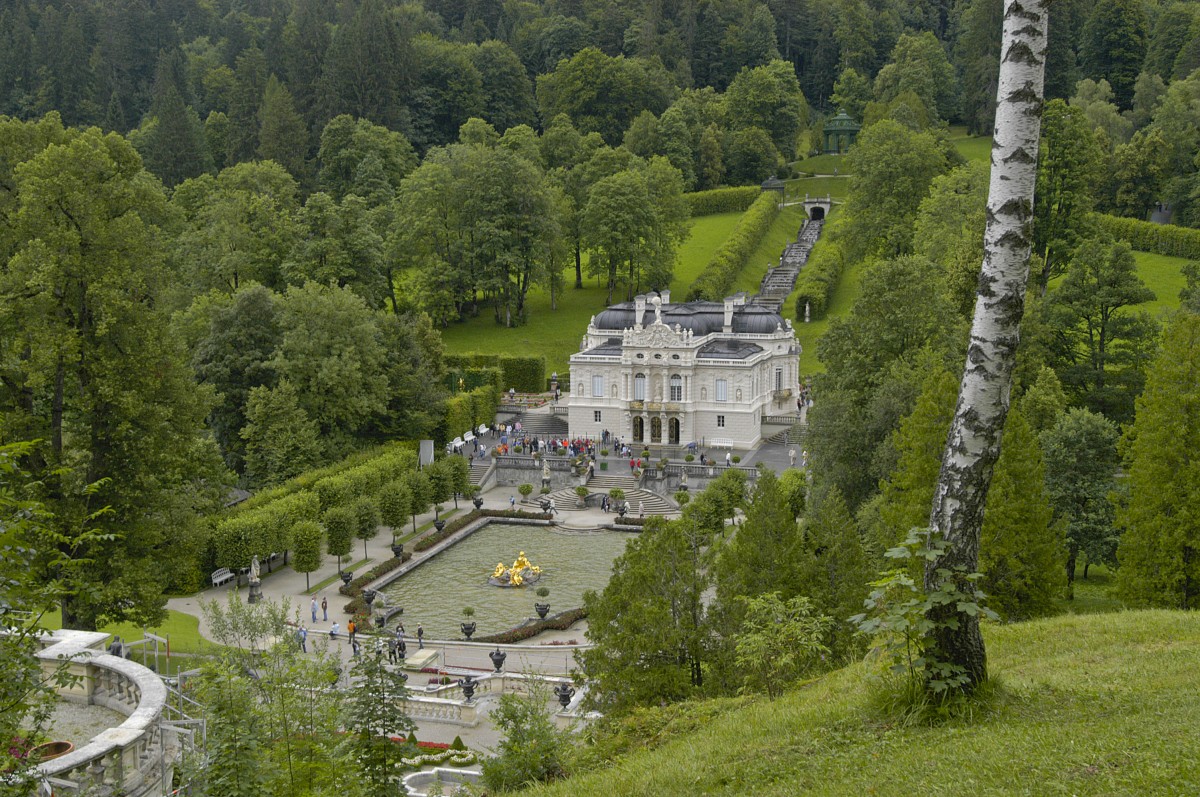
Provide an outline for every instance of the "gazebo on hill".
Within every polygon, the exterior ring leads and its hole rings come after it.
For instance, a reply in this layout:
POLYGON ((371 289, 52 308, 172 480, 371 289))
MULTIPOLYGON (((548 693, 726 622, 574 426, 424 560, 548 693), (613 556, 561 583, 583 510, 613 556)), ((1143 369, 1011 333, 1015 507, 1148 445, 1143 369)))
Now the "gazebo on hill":
POLYGON ((827 122, 823 127, 824 143, 824 154, 844 154, 854 143, 862 125, 849 116, 844 110, 840 110, 838 114, 827 122))

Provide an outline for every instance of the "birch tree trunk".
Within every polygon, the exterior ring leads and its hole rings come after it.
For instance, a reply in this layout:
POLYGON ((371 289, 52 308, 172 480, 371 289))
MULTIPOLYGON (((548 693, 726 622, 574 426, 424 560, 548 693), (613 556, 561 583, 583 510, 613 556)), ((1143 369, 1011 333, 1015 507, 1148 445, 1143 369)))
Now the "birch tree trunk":
MULTIPOLYGON (((983 259, 969 347, 953 423, 949 433, 933 501, 930 524, 949 544, 941 558, 926 565, 925 583, 928 590, 940 586, 939 568, 962 566, 969 573, 978 569, 979 542, 985 504, 1007 414, 1029 270, 1032 219, 1042 108, 1048 0, 1005 0, 1002 47, 983 259)), ((952 604, 933 616, 935 628, 931 635, 938 657, 963 667, 968 680, 964 689, 969 692, 987 678, 986 655, 978 617, 959 612, 952 604), (945 623, 957 619, 956 629, 945 623)))

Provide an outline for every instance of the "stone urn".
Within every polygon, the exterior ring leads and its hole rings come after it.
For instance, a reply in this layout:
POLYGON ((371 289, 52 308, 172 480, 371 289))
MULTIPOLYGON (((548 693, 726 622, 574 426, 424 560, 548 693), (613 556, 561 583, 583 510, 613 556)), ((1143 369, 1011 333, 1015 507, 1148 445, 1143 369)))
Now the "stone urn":
POLYGON ((547 603, 535 602, 534 607, 537 614, 540 619, 545 619, 551 606, 547 603))
POLYGON ((466 703, 471 703, 477 686, 477 682, 472 676, 468 675, 459 681, 466 703))
POLYGON ((476 622, 464 622, 460 624, 460 628, 466 639, 469 641, 476 629, 476 622))
POLYGON ((361 594, 369 613, 371 610, 374 602, 377 596, 377 591, 370 589, 364 589, 361 594))
POLYGON ((472 501, 474 505, 476 510, 481 510, 484 502, 482 498, 477 496, 477 497, 473 498, 472 501))
POLYGON ((507 654, 498 647, 497 649, 489 654, 489 658, 491 659, 497 673, 502 671, 507 654))
POLYGON ((446 524, 446 521, 439 519, 434 521, 434 526, 436 530, 440 533, 444 528, 446 524))
POLYGON ((404 543, 395 543, 391 545, 391 549, 396 559, 397 558, 402 558, 404 551, 404 543))
POLYGON ((576 690, 566 683, 562 683, 553 690, 563 710, 566 709, 574 695, 576 690))
POLYGON ((339 571, 339 575, 344 585, 348 585, 353 579, 352 573, 345 571, 339 571))

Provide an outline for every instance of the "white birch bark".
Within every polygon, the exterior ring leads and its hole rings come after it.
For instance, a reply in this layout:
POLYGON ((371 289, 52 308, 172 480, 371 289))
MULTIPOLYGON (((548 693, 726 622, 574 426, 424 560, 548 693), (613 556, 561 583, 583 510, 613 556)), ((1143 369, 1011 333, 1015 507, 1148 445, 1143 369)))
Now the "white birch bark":
MULTIPOLYGON (((925 580, 928 589, 938 586, 937 568, 963 565, 970 573, 978 569, 979 542, 985 504, 1007 414, 1029 270, 1033 205, 1038 157, 1049 0, 1005 0, 1002 47, 983 259, 969 347, 954 418, 949 433, 933 501, 930 524, 950 543, 942 558, 926 567, 925 580)), ((986 655, 977 617, 959 613, 957 630, 942 627, 932 635, 941 657, 967 669, 968 691, 986 679, 986 655)))

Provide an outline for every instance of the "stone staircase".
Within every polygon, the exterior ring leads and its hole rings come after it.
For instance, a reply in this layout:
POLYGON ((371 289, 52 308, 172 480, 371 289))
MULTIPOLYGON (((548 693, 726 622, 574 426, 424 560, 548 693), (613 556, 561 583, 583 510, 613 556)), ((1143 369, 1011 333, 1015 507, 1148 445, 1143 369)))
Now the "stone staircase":
POLYGON ((490 458, 484 457, 473 462, 470 467, 469 481, 472 486, 479 486, 483 478, 491 466, 490 458))
MULTIPOLYGON (((600 487, 593 478, 587 486, 591 495, 607 494, 610 489, 617 488, 624 490, 625 496, 624 500, 629 504, 629 516, 637 517, 642 510, 647 515, 664 515, 678 511, 678 507, 671 501, 653 492, 636 487, 628 488, 619 484, 600 487)), ((531 496, 528 502, 537 503, 545 499, 554 499, 555 508, 560 511, 571 511, 577 509, 578 498, 573 488, 562 488, 543 496, 531 496)), ((630 483, 635 481, 629 478, 630 483)))
POLYGON ((750 301, 751 304, 767 307, 774 312, 780 312, 784 301, 792 291, 799 273, 807 261, 810 252, 821 232, 823 221, 808 220, 802 226, 795 242, 787 245, 782 253, 779 265, 768 270, 762 281, 759 291, 750 301))
POLYGON ((520 422, 522 427, 522 434, 527 434, 538 437, 565 437, 568 432, 568 424, 566 418, 546 412, 526 412, 513 418, 511 422, 520 422))
POLYGON ((594 474, 586 485, 592 492, 605 493, 612 489, 623 489, 627 495, 632 491, 639 489, 637 480, 627 475, 612 475, 602 471, 594 474))

